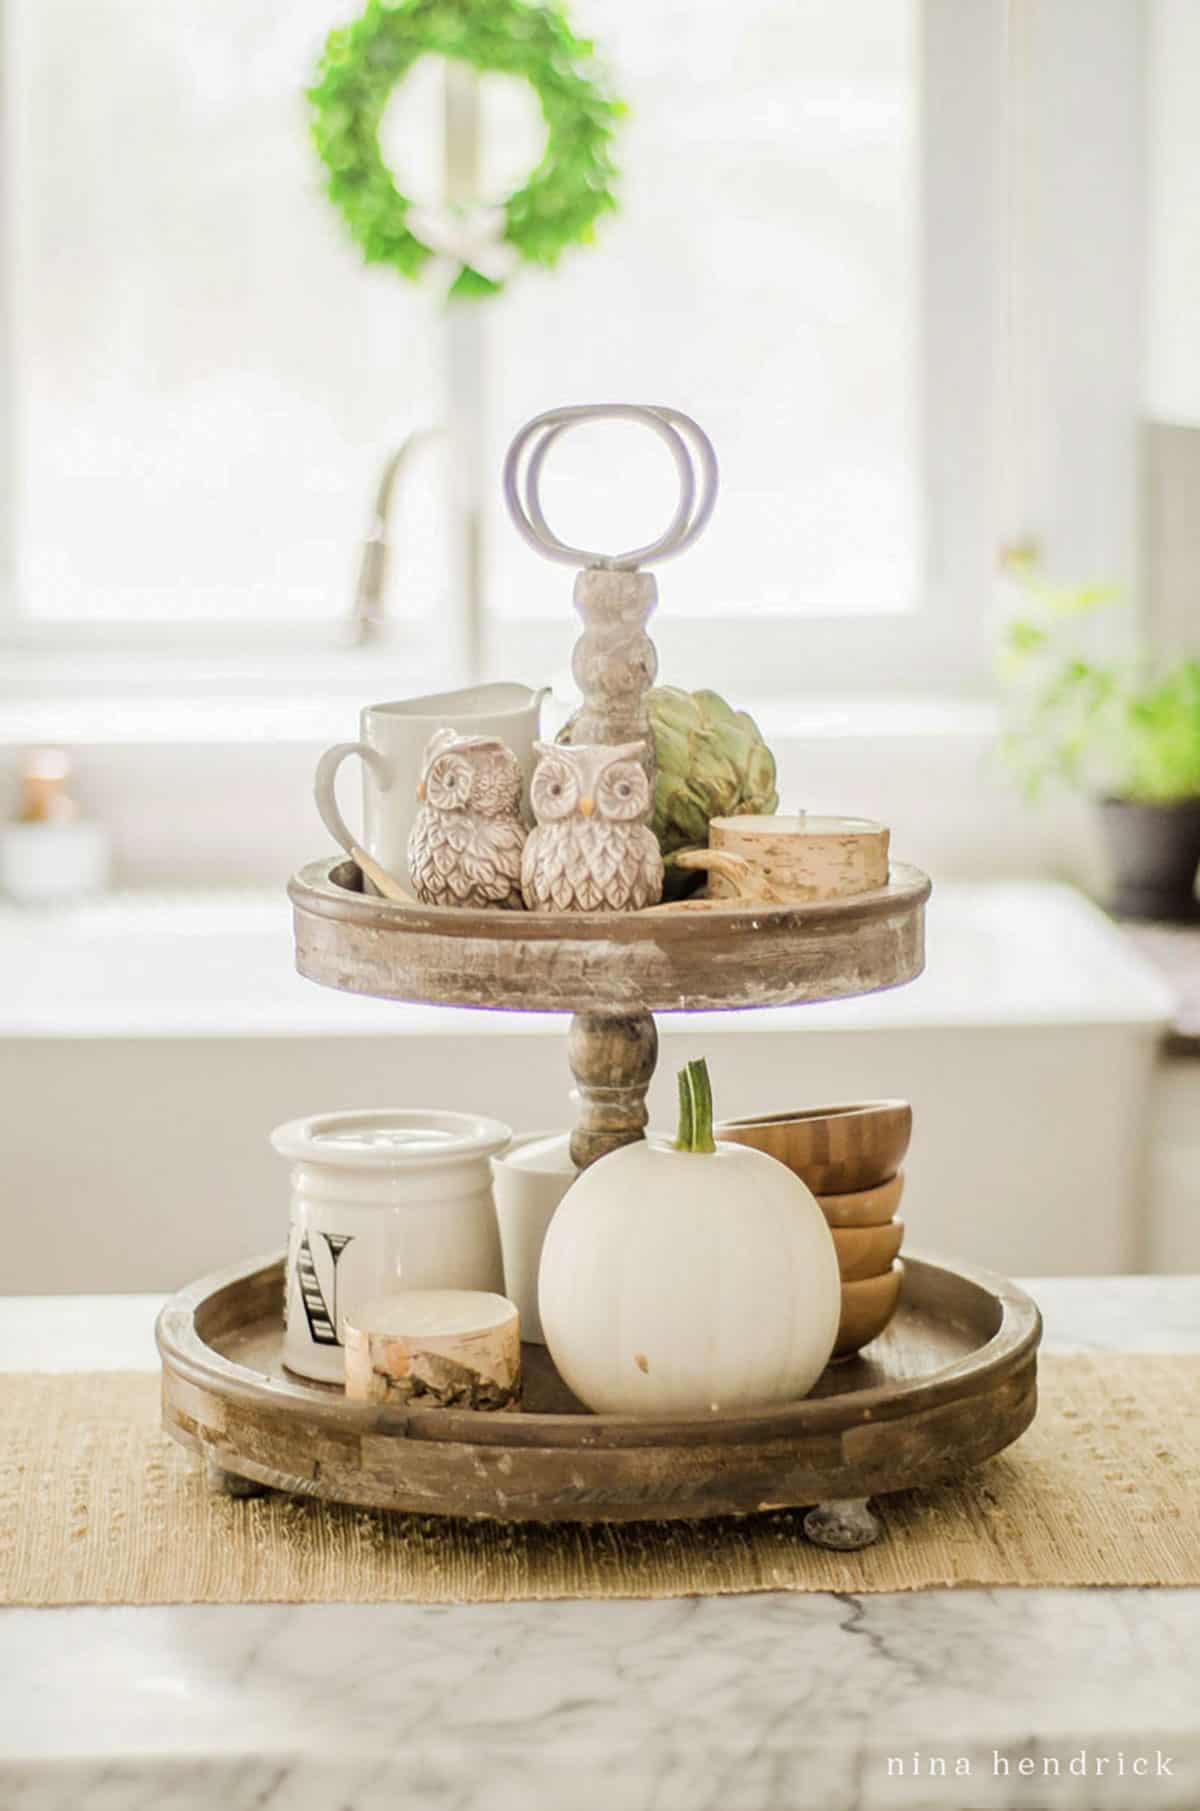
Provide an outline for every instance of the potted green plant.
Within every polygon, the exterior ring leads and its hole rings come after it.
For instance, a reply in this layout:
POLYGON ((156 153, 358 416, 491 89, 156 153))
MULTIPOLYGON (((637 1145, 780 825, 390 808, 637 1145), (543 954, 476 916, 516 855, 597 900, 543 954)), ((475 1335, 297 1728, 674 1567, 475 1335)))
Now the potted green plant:
POLYGON ((1200 659, 1188 658, 1160 666, 1144 651, 1122 658, 1095 652, 1098 615, 1120 599, 1115 587, 1104 585, 1051 586, 1029 553, 1006 555, 1005 569, 1020 587, 1024 607, 1005 627, 1002 664, 1007 715, 1001 751, 1029 797, 1036 797, 1050 781, 1065 782, 1096 799, 1113 878, 1109 905, 1119 915, 1142 919, 1185 920, 1200 917, 1195 885, 1200 861, 1200 659))

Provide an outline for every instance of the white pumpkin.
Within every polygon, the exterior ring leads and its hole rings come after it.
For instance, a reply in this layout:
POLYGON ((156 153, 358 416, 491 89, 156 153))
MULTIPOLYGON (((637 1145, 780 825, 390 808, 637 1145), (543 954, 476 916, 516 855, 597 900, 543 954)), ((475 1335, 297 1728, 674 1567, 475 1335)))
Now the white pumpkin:
POLYGON ((770 1405, 800 1398, 812 1388, 831 1356, 840 1315, 841 1286, 835 1247, 821 1209, 805 1185, 778 1161, 749 1147, 712 1142, 712 1104, 703 1065, 689 1065, 681 1079, 681 1133, 677 1144, 651 1139, 621 1148, 591 1165, 566 1192, 546 1235, 539 1275, 539 1307, 546 1342, 561 1376, 579 1399, 596 1412, 639 1414, 702 1413, 770 1405))

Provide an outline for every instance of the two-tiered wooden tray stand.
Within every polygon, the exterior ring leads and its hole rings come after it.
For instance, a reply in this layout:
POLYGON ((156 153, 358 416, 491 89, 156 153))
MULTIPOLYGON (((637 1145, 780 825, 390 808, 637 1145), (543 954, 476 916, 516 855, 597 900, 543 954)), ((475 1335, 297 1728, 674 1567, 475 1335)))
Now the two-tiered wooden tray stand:
MULTIPOLYGON (((590 1414, 568 1394, 544 1348, 527 1345, 525 1406, 517 1415, 350 1404, 338 1388, 296 1379, 282 1369, 282 1260, 263 1260, 193 1286, 164 1309, 159 1328, 167 1430, 205 1455, 214 1484, 241 1495, 268 1488, 405 1511, 518 1520, 689 1518, 806 1505, 809 1538, 837 1548, 864 1546, 879 1532, 867 1498, 944 1479, 1011 1443, 1034 1417, 1039 1314, 1013 1285, 976 1271, 910 1257, 895 1321, 857 1360, 830 1367, 810 1397, 775 1409, 662 1419, 590 1414)), ((654 1015, 834 1000, 903 984, 921 973, 927 878, 899 863, 882 890, 793 906, 715 905, 697 912, 550 914, 403 906, 365 892, 357 866, 341 859, 310 864, 291 881, 297 969, 312 980, 356 994, 477 1009, 571 1013, 567 1052, 581 1103, 571 1151, 581 1166, 642 1135, 658 1047, 654 1015)), ((539 507, 536 481, 550 443, 584 411, 558 411, 529 425, 511 451, 505 479, 517 526, 542 550, 582 565, 574 596, 586 626, 573 665, 585 701, 577 739, 612 744, 649 736, 645 699, 657 662, 644 625, 655 603, 654 580, 637 566, 690 543, 709 516, 716 483, 710 447, 695 425, 671 410, 608 410, 648 422, 665 438, 681 473, 682 513, 663 542, 607 562, 556 542, 539 507), (703 480, 699 495, 683 436, 698 446, 703 480), (521 495, 517 465, 531 437, 536 440, 521 495)))

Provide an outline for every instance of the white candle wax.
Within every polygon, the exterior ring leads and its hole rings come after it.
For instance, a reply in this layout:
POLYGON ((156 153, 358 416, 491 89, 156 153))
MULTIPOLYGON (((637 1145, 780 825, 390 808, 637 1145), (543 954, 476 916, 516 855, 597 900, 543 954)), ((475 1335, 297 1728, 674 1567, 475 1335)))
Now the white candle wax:
POLYGON ((361 1331, 400 1338, 453 1336, 492 1329, 510 1320, 517 1311, 506 1297, 488 1292, 444 1289, 404 1291, 372 1299, 358 1306, 347 1318, 347 1323, 361 1331))
POLYGON ((752 835, 757 833, 775 838, 784 836, 879 835, 886 828, 880 823, 860 817, 823 816, 805 813, 791 815, 742 815, 711 820, 710 829, 735 830, 741 834, 752 835))

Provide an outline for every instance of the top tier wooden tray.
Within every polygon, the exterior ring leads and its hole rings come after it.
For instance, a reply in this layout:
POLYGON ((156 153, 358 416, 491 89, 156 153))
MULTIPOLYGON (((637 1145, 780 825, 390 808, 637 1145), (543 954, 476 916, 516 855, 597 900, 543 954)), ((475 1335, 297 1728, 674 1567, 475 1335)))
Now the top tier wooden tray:
POLYGON ((581 1103, 570 1151, 579 1167, 642 1135, 647 1121, 646 1096, 658 1053, 653 1014, 773 1006, 830 1000, 898 986, 919 976, 924 964, 924 909, 931 883, 918 869, 893 863, 887 887, 854 896, 805 904, 638 913, 552 914, 402 905, 364 892, 361 872, 353 861, 341 858, 308 864, 288 885, 294 911, 296 966, 303 976, 343 991, 412 1002, 486 1009, 572 1013, 567 1052, 581 1103))
POLYGON ((687 1012, 825 1001, 901 985, 919 976, 924 964, 924 909, 931 883, 917 868, 894 863, 886 889, 809 904, 652 913, 555 914, 406 906, 364 893, 359 868, 345 858, 310 863, 291 880, 297 968, 314 981, 350 992, 423 1003, 528 1011, 614 1014, 687 1012))

